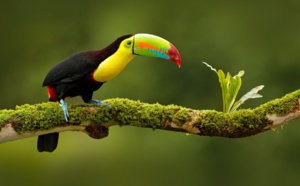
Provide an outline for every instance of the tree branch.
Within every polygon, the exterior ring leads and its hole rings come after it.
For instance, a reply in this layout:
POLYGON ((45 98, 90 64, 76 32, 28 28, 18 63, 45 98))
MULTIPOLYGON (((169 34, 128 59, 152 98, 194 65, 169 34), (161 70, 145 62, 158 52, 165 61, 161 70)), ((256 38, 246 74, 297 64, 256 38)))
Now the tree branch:
POLYGON ((196 110, 179 106, 173 105, 164 106, 159 104, 149 104, 127 99, 109 99, 104 101, 111 105, 112 109, 103 106, 87 105, 78 105, 69 107, 70 122, 65 122, 62 111, 57 103, 50 102, 32 105, 26 104, 21 106, 17 106, 15 110, 0 110, 0 143, 54 132, 73 131, 81 131, 87 133, 91 138, 99 139, 107 136, 109 127, 114 125, 129 126, 175 131, 206 136, 217 136, 233 138, 244 137, 254 135, 271 129, 277 126, 285 124, 288 121, 296 119, 300 117, 300 89, 296 91, 288 94, 282 98, 273 100, 254 109, 243 109, 230 113, 225 113, 212 110, 196 110))

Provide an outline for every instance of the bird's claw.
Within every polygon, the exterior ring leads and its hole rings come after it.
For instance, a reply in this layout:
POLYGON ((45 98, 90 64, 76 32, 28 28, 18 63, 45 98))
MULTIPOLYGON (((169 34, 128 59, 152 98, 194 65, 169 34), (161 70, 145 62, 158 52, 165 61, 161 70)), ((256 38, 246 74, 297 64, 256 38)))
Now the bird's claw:
POLYGON ((68 122, 69 115, 67 106, 67 102, 66 104, 63 100, 60 100, 60 107, 63 109, 64 115, 66 122, 68 122))
POLYGON ((92 104, 99 105, 103 105, 109 108, 110 110, 112 108, 110 104, 109 106, 109 104, 104 102, 100 100, 90 100, 89 103, 92 104))

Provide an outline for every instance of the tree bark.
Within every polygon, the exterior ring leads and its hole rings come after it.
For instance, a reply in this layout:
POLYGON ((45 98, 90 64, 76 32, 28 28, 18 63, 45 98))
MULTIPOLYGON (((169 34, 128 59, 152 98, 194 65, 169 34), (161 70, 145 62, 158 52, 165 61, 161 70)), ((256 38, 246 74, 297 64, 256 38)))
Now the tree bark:
POLYGON ((108 128, 115 125, 140 127, 188 133, 205 136, 216 136, 232 138, 244 137, 254 135, 271 129, 277 126, 285 124, 289 121, 300 117, 300 89, 288 94, 281 98, 270 101, 254 109, 241 109, 231 113, 225 113, 212 110, 197 110, 174 105, 170 105, 164 106, 157 103, 153 104, 144 103, 127 99, 120 99, 120 98, 104 100, 112 106, 112 110, 104 106, 86 105, 78 105, 69 107, 70 122, 66 122, 61 109, 57 103, 50 102, 31 105, 27 104, 19 106, 12 110, 0 110, 0 143, 54 132, 73 131, 81 131, 87 133, 91 138, 100 139, 108 136, 108 128))

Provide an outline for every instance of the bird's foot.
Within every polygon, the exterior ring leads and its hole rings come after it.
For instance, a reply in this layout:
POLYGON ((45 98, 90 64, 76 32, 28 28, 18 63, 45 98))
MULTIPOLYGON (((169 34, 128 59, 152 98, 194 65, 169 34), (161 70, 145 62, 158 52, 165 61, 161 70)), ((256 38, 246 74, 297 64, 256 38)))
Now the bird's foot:
POLYGON ((63 109, 64 115, 66 122, 68 122, 69 115, 67 106, 67 102, 66 104, 62 98, 60 101, 60 107, 63 109))
POLYGON ((109 108, 110 110, 112 108, 111 105, 108 104, 100 100, 90 100, 89 103, 92 104, 99 105, 103 105, 109 108))

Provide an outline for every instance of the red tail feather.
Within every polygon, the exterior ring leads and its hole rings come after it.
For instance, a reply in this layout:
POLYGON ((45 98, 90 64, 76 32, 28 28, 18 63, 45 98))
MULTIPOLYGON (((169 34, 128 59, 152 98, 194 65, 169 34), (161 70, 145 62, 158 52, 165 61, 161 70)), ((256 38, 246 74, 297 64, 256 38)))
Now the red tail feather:
POLYGON ((48 86, 47 89, 48 94, 49 98, 49 101, 54 101, 52 102, 57 101, 58 101, 57 98, 56 92, 54 88, 52 86, 48 86))

